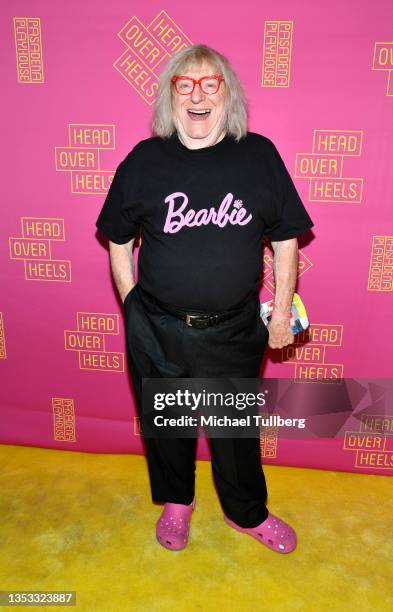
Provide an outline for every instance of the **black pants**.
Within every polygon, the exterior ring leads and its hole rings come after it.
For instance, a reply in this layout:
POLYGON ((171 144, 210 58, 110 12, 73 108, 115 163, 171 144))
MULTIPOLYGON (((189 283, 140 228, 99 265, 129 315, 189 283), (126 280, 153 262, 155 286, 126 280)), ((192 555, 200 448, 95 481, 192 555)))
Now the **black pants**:
MULTIPOLYGON (((263 355, 268 338, 268 332, 260 317, 258 296, 252 297, 245 305, 241 312, 228 320, 204 329, 193 328, 155 304, 138 283, 127 296, 124 305, 128 364, 133 383, 139 420, 143 421, 142 408, 142 377, 170 377, 202 378, 215 377, 258 378, 263 355)), ((229 518, 242 527, 255 527, 267 517, 267 489, 261 462, 259 438, 250 438, 209 438, 209 444, 213 478, 223 511, 229 518)), ((197 438, 151 438, 142 436, 145 447, 153 502, 190 504, 194 498, 195 474, 195 462, 197 438)))

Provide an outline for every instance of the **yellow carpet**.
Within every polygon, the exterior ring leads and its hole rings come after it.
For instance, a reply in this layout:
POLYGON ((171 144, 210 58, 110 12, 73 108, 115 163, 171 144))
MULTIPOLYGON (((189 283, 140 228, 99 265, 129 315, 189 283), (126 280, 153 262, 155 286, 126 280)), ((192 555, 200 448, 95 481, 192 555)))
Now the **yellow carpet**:
MULTIPOLYGON (((392 534, 393 530, 393 486, 390 477, 271 466, 264 466, 269 492, 269 509, 292 525, 298 533, 298 548, 290 554, 280 556, 249 536, 235 531, 225 524, 211 477, 210 462, 199 461, 197 466, 196 505, 192 520, 189 546, 182 551, 168 551, 155 541, 155 524, 162 507, 151 503, 145 459, 141 456, 80 453, 15 446, 0 446, 1 481, 0 568, 0 590, 73 590, 77 592, 77 610, 98 612, 213 611, 329 611, 371 612, 393 610, 392 534)), ((41 606, 8 609, 50 610, 41 606)), ((62 606, 51 609, 76 609, 62 606)))

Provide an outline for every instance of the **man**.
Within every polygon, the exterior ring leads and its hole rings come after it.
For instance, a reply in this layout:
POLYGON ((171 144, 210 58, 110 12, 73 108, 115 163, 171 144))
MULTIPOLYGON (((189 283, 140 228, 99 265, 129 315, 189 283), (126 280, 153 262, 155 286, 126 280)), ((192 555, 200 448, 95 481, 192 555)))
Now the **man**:
MULTIPOLYGON (((103 207, 97 220, 97 227, 109 238, 112 272, 124 306, 126 324, 128 360, 143 432, 142 377, 217 377, 258 378, 265 347, 280 348, 294 342, 288 319, 296 280, 298 257, 297 236, 313 226, 275 145, 264 136, 247 131, 247 113, 242 87, 227 59, 205 45, 193 45, 172 57, 162 73, 153 119, 154 136, 137 144, 118 167, 103 207), (274 253, 275 298, 272 318, 267 329, 260 318, 259 293, 262 270, 263 234, 270 238, 274 253), (140 227, 143 233, 138 263, 138 283, 134 281, 132 246, 140 227)), ((211 438, 210 443, 213 476, 227 524, 246 532, 277 552, 288 553, 296 547, 295 531, 266 509, 267 493, 257 438, 211 438)), ((153 502, 166 504, 156 527, 157 540, 172 551, 184 548, 188 541, 191 515, 195 505, 195 438, 144 438, 153 502)))

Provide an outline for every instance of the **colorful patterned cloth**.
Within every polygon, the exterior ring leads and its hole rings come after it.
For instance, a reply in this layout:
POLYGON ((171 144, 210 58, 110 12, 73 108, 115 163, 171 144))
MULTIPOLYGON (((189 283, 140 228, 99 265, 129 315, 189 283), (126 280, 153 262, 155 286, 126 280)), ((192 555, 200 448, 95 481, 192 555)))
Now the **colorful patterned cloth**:
MULTIPOLYGON (((292 332, 296 334, 308 328, 309 322, 305 307, 298 293, 294 293, 291 311, 292 314, 290 322, 292 328, 292 332)), ((271 318, 273 307, 273 299, 260 304, 260 312, 263 322, 267 325, 271 318)))

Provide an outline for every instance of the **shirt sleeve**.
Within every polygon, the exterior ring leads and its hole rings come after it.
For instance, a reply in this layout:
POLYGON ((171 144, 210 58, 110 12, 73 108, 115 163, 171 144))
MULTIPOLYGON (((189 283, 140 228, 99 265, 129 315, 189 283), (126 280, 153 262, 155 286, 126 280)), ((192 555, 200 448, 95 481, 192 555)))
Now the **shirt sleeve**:
POLYGON ((264 234, 272 241, 277 241, 291 239, 303 233, 315 225, 314 224, 305 208, 282 158, 274 144, 270 141, 272 149, 273 175, 274 189, 275 194, 273 212, 265 224, 264 234))
POLYGON ((133 185, 135 182, 136 169, 133 169, 132 158, 132 152, 118 165, 105 200, 96 222, 96 226, 100 231, 104 235, 111 241, 117 244, 124 244, 128 242, 137 235, 139 228, 139 224, 136 212, 136 202, 134 199, 134 192, 133 185))

